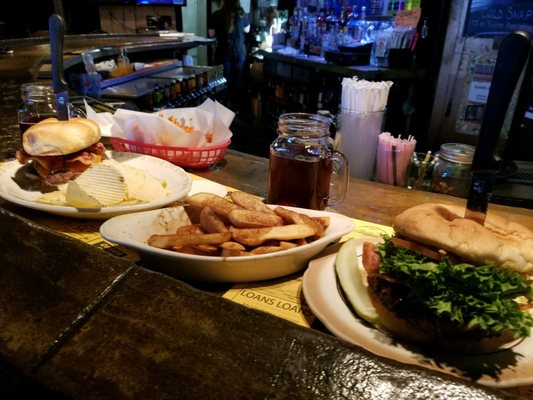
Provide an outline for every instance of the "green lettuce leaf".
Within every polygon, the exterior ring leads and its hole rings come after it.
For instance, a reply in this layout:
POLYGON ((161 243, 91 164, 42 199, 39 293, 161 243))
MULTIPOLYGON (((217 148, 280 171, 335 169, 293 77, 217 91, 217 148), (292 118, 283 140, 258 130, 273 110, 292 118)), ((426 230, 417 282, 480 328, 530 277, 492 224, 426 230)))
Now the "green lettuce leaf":
POLYGON ((377 246, 377 250, 381 257, 380 273, 386 273, 399 279, 409 287, 408 300, 410 304, 415 304, 438 318, 460 325, 464 325, 469 329, 478 329, 491 333, 498 334, 504 331, 512 331, 516 337, 529 335, 530 329, 533 324, 533 317, 529 314, 521 311, 518 304, 514 299, 519 296, 525 296, 530 302, 533 298, 531 285, 525 277, 516 272, 491 265, 477 266, 465 263, 454 265, 445 257, 439 263, 407 249, 398 248, 393 245, 390 238, 386 236, 383 243, 377 246))

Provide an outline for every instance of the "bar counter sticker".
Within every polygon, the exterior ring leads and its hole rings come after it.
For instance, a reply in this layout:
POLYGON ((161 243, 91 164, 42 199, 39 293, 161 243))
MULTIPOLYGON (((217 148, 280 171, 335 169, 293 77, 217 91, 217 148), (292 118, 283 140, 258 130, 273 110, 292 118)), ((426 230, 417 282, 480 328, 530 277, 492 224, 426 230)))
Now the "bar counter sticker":
POLYGON ((222 296, 242 305, 269 313, 306 327, 310 327, 315 318, 305 301, 301 291, 301 286, 302 276, 295 278, 290 276, 268 282, 236 284, 222 296))
POLYGON ((106 241, 99 233, 99 228, 102 222, 98 220, 72 220, 53 217, 40 217, 35 219, 40 223, 54 230, 84 242, 107 252, 113 255, 135 263, 140 262, 140 257, 136 252, 122 246, 106 241))

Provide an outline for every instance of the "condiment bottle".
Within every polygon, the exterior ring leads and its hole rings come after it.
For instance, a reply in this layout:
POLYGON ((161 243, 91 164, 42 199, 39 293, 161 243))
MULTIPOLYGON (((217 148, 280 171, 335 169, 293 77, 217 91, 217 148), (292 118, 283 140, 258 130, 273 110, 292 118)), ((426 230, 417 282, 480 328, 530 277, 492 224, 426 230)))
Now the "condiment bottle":
POLYGON ((434 192, 444 193, 459 197, 467 197, 469 189, 471 177, 471 167, 473 156, 475 151, 475 147, 470 145, 458 143, 447 143, 441 145, 437 160, 436 160, 433 171, 432 188, 434 192))
POLYGON ((344 155, 333 149, 329 134, 330 118, 320 115, 304 113, 281 114, 278 121, 277 137, 270 146, 268 203, 322 210, 328 205, 332 205, 343 200, 346 193, 349 175, 348 170, 348 162, 344 155), (333 194, 329 193, 332 186, 333 194))
POLYGON ((130 65, 130 61, 127 55, 126 49, 125 48, 121 48, 120 53, 116 60, 117 64, 118 74, 120 76, 128 74, 128 73, 132 72, 132 66, 130 65))

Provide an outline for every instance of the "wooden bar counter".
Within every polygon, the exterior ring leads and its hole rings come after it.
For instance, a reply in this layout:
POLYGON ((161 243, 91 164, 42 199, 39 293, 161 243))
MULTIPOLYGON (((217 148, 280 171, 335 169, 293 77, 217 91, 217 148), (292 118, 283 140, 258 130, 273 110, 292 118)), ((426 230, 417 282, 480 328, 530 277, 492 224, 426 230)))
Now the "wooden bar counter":
MULTIPOLYGON (((307 328, 220 297, 217 286, 196 287, 103 252, 104 244, 90 245, 54 231, 55 221, 73 230, 97 231, 99 223, 45 215, 0 200, 0 250, 3 262, 0 271, 0 397, 10 398, 85 399, 183 398, 188 399, 357 399, 512 399, 519 395, 533 397, 530 387, 520 387, 498 390, 416 366, 404 364, 376 356, 359 347, 334 337, 323 328, 307 328)), ((463 200, 358 180, 351 180, 347 199, 334 210, 354 218, 390 226, 395 215, 407 207, 427 201, 463 204, 463 200)), ((266 194, 268 160, 230 150, 219 165, 209 169, 191 171, 196 175, 230 187, 261 196, 266 194)), ((533 211, 492 205, 489 210, 500 213, 533 229, 533 211)))

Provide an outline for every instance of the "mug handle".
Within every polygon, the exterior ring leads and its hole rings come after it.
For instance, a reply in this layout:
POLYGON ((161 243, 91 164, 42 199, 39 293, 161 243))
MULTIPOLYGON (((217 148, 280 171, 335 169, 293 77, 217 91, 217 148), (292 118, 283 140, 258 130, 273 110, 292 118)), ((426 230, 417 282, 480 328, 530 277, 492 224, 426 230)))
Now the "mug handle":
POLYGON ((340 152, 335 149, 332 153, 331 159, 333 164, 332 167, 331 189, 333 189, 334 195, 330 195, 328 202, 328 206, 334 206, 344 200, 347 192, 349 180, 349 168, 348 159, 340 152))

